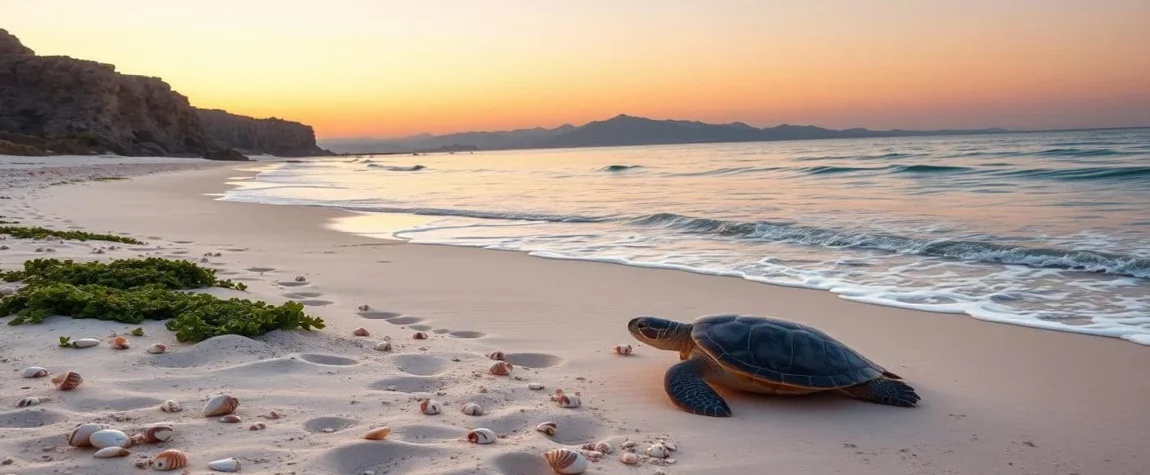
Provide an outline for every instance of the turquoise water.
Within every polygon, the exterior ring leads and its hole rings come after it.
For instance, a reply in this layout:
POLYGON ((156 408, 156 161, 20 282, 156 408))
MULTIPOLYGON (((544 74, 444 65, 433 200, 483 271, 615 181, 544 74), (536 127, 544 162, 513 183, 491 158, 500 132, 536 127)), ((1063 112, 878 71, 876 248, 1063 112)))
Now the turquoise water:
POLYGON ((1150 129, 966 136, 719 144, 322 158, 299 163, 275 164, 225 195, 224 200, 346 208, 364 213, 340 225, 346 231, 431 243, 525 251, 541 257, 593 260, 734 276, 760 282, 827 290, 856 301, 955 314, 1034 327, 1124 338, 1150 345, 1150 129), (376 219, 380 214, 420 216, 397 230, 394 219, 376 219))

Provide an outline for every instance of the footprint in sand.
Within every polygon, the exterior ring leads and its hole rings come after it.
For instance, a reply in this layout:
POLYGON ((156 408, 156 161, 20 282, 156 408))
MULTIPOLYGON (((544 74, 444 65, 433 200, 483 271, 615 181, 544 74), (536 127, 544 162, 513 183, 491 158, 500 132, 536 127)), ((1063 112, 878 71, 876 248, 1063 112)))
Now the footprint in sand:
POLYGON ((50 425, 66 419, 65 415, 54 410, 19 409, 21 410, 0 413, 0 428, 32 428, 50 425))
POLYGON ((67 408, 78 412, 91 412, 103 410, 128 411, 145 408, 150 408, 155 407, 165 400, 149 396, 128 395, 121 393, 118 395, 109 395, 112 397, 100 398, 89 398, 73 401, 69 404, 67 404, 67 408))
POLYGON ((357 315, 363 318, 368 319, 385 319, 383 320, 393 319, 402 316, 402 314, 393 312, 379 311, 365 311, 361 312, 358 312, 357 315))
MULTIPOLYGON (((186 240, 174 240, 173 243, 182 244, 194 244, 194 241, 186 240)), ((158 238, 148 238, 151 239, 162 239, 157 237, 158 238)))
MULTIPOLYGON (((385 443, 366 441, 355 443, 345 443, 326 451, 322 457, 298 473, 321 473, 360 474, 365 472, 402 474, 407 473, 434 473, 426 471, 430 460, 443 460, 447 458, 445 449, 430 445, 419 445, 396 440, 385 443)), ((537 473, 535 472, 513 472, 517 473, 537 473)), ((541 457, 535 456, 541 461, 541 457)))
MULTIPOLYGON (((284 281, 280 281, 275 284, 284 287, 295 287, 306 286, 310 284, 309 282, 284 281)), ((248 269, 249 271, 252 269, 248 269)))
POLYGON ((508 353, 504 355, 506 361, 515 365, 530 368, 545 368, 555 366, 565 362, 562 358, 554 355, 539 353, 508 353))
POLYGON ((422 322, 424 319, 419 317, 407 316, 403 316, 399 317, 386 320, 390 323, 397 325, 405 325, 422 322))
POLYGON ((443 328, 439 328, 432 330, 433 333, 438 334, 445 334, 450 332, 451 330, 443 328))
POLYGON ((243 252, 249 250, 246 248, 224 248, 225 251, 234 252, 243 252))
POLYGON ((464 330, 462 331, 454 331, 450 332, 450 335, 457 338, 463 338, 467 339, 476 338, 481 338, 487 334, 481 332, 475 331, 468 331, 464 330))
POLYGON ((431 330, 432 326, 430 325, 425 325, 422 324, 418 325, 410 325, 409 328, 413 330, 422 331, 427 331, 431 330))
POLYGON ((549 473, 553 471, 539 454, 520 452, 511 452, 499 455, 492 460, 493 464, 501 474, 549 473))
POLYGON ((308 306, 326 306, 335 303, 330 301, 317 299, 304 299, 302 300, 297 300, 297 302, 303 305, 308 306))
POLYGON ((410 374, 421 376, 431 376, 440 374, 448 368, 447 360, 442 358, 428 355, 412 354, 396 355, 392 360, 394 361, 400 371, 410 374))
POLYGON ((283 294, 284 297, 291 298, 310 298, 319 297, 323 295, 323 293, 317 292, 296 292, 292 293, 287 293, 283 294))
POLYGON ((310 419, 304 423, 304 429, 313 433, 330 433, 340 431, 356 425, 357 420, 335 416, 328 416, 310 419))
POLYGON ((350 366, 359 364, 359 361, 349 358, 334 355, 316 354, 302 354, 298 356, 301 360, 320 365, 331 366, 350 366))
POLYGON ((458 440, 460 437, 460 430, 458 427, 425 425, 398 426, 392 434, 392 438, 415 444, 428 443, 434 443, 446 440, 458 440))
MULTIPOLYGON (((146 239, 153 240, 159 240, 163 239, 162 237, 158 236, 147 236, 146 239)), ((180 241, 175 241, 178 242, 180 241)))
POLYGON ((367 385, 369 389, 381 391, 387 391, 409 393, 430 393, 439 389, 441 382, 436 378, 416 376, 399 376, 380 380, 367 385))
POLYGON ((261 273, 274 271, 276 270, 275 268, 265 267, 251 267, 246 269, 247 271, 261 273))

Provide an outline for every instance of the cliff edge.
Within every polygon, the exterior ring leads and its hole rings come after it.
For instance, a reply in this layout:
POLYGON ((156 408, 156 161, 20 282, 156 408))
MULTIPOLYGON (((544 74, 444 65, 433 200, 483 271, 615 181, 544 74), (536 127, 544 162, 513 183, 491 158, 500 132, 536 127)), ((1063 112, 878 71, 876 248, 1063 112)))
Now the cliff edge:
POLYGON ((296 122, 288 121, 276 118, 260 119, 239 115, 216 109, 196 109, 196 112, 209 136, 220 146, 234 149, 246 154, 268 154, 285 157, 319 156, 332 154, 317 146, 314 131, 310 126, 296 122))

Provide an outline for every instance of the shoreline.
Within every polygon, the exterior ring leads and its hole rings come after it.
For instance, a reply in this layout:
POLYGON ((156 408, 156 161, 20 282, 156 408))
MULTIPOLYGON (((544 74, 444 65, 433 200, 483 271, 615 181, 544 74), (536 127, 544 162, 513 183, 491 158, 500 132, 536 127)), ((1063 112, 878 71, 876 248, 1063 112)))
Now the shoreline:
MULTIPOLYGON (((227 445, 269 462, 245 465, 244 473, 272 473, 303 468, 308 473, 356 473, 382 466, 396 473, 541 473, 537 454, 556 445, 531 429, 547 417, 573 429, 562 442, 672 439, 679 447, 676 465, 628 468, 609 455, 587 473, 750 473, 768 465, 783 473, 948 473, 1135 474, 1150 471, 1150 460, 1139 452, 1150 430, 1141 395, 1150 392, 1150 382, 1136 377, 1150 362, 1150 352, 1121 340, 1003 325, 962 317, 850 302, 830 293, 668 270, 539 258, 522 253, 388 241, 328 229, 332 219, 348 214, 334 209, 215 201, 229 178, 260 162, 244 162, 203 170, 156 174, 113 183, 94 183, 41 189, 16 199, 44 217, 28 225, 73 224, 93 232, 125 231, 165 247, 136 253, 197 256, 204 250, 223 249, 224 256, 211 264, 250 284, 249 293, 276 303, 301 290, 277 284, 303 274, 325 304, 306 309, 329 322, 324 331, 256 338, 269 346, 252 352, 271 358, 266 368, 243 352, 221 351, 221 357, 180 344, 171 356, 196 355, 196 364, 184 368, 202 379, 188 386, 235 387, 244 402, 260 408, 268 399, 305 416, 288 418, 279 432, 227 434, 227 445), (736 417, 713 420, 684 413, 670 404, 662 390, 662 374, 678 357, 636 343, 623 328, 627 319, 644 314, 686 320, 712 313, 762 314, 813 324, 904 377, 924 398, 915 409, 890 408, 835 397, 775 398, 725 393, 736 417), (370 389, 373 384, 402 386, 434 380, 451 401, 480 397, 494 413, 472 420, 448 405, 449 422, 411 413, 409 393, 370 389), (527 378, 583 394, 583 409, 557 409, 542 395, 522 388, 527 382, 471 376, 489 363, 481 355, 497 349, 519 355, 527 378), (477 447, 458 442, 462 427, 481 422, 509 435, 493 446, 477 447), (366 341, 349 336, 358 325, 407 345, 392 355, 377 354, 366 341), (359 433, 383 422, 401 433, 386 450, 357 440, 359 433), (315 435, 300 427, 325 416, 354 419, 354 430, 315 435), (398 323, 356 316, 359 304, 423 320, 398 323), (292 359, 315 353, 356 361, 356 365, 309 366, 292 359), (426 352, 405 340, 413 325, 429 325, 426 352), (288 374, 287 382, 252 386, 251 374, 288 374), (615 344, 633 344, 636 354, 625 359, 610 352, 615 344), (332 395, 306 384, 324 385, 341 394, 332 395), (308 444, 288 442, 302 433, 308 444)), ((0 454, 25 459, 20 443, 50 441, 84 414, 67 412, 37 429, 0 427, 0 454), (23 436, 21 431, 42 431, 43 435, 23 436)), ((75 326, 100 328, 102 322, 64 321, 10 328, 24 338, 75 326)), ((55 350, 18 340, 0 347, 19 356, 5 365, 14 367, 55 350)), ((84 468, 109 465, 65 447, 54 452, 55 460, 84 468)), ((206 438, 187 440, 189 455, 228 451, 206 438)), ((176 375, 143 362, 138 369, 165 382, 176 375)), ((4 468, 15 474, 54 466, 47 462, 4 468)), ((124 408, 126 412, 156 415, 152 405, 124 408)), ((185 431, 213 430, 200 420, 185 431)), ((0 254, 5 269, 16 255, 0 254)), ((148 333, 169 338, 160 327, 148 333)))

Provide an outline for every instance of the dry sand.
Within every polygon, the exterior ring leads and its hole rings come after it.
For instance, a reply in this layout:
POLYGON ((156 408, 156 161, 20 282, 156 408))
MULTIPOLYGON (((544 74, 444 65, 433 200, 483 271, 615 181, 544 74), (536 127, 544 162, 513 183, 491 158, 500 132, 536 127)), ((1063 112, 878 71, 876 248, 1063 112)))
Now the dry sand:
MULTIPOLYGON (((101 338, 132 326, 57 317, 42 325, 3 326, 0 358, 0 456, 0 473, 133 474, 132 460, 171 446, 191 457, 190 473, 207 473, 207 461, 237 456, 245 473, 351 474, 547 474, 540 452, 595 441, 650 443, 665 438, 679 446, 672 465, 622 466, 615 453, 592 465, 587 473, 624 474, 950 474, 1150 474, 1149 350, 1125 341, 993 324, 960 316, 923 313, 847 302, 830 294, 680 272, 536 258, 517 253, 406 244, 339 233, 324 227, 348 215, 332 210, 213 201, 228 178, 251 176, 252 164, 226 165, 155 160, 135 171, 199 167, 208 169, 146 175, 129 180, 42 187, 4 177, 0 214, 47 227, 124 232, 149 242, 100 255, 89 254, 94 242, 50 243, 5 239, 0 268, 11 269, 49 245, 58 257, 106 260, 140 255, 198 259, 205 252, 221 252, 209 262, 225 277, 248 283, 248 296, 274 302, 302 300, 329 324, 323 332, 273 333, 260 338, 225 337, 182 345, 159 323, 151 323, 130 350, 57 348, 57 336, 101 338), (642 314, 687 320, 713 312, 773 315, 818 326, 906 378, 924 399, 917 409, 886 407, 833 396, 787 398, 726 393, 735 417, 715 420, 675 409, 662 390, 663 373, 678 355, 637 344, 625 330, 626 320, 642 314), (83 422, 101 422, 127 431, 157 422, 171 422, 177 433, 166 445, 137 447, 127 459, 94 459, 91 450, 69 448, 65 436, 83 422), (226 424, 199 415, 205 397, 225 390, 239 398, 241 424, 226 424), (55 391, 46 379, 22 379, 19 371, 30 365, 81 372, 86 382, 68 393, 55 391), (516 366, 510 378, 486 374, 492 350, 503 350, 516 366), (547 398, 554 387, 582 394, 582 408, 561 409, 547 398), (475 427, 488 427, 502 436, 495 444, 476 447, 463 439, 475 427), (421 415, 416 402, 426 396, 444 402, 443 414, 421 415), (362 440, 365 431, 390 425, 392 436, 383 442, 362 440), (551 439, 532 429, 542 421, 556 421, 560 431, 551 439), (40 406, 19 410, 14 403, 25 395, 47 398, 40 406), (463 402, 481 403, 487 413, 469 417, 458 410, 463 402), (168 414, 157 408, 168 398, 182 403, 185 412, 168 414), (156 341, 170 345, 168 355, 148 355, 143 348, 156 341), (637 348, 631 358, 612 354, 612 346, 629 343, 637 348), (385 354, 372 348, 389 336, 396 350, 385 354), (273 409, 286 416, 274 421, 258 417, 273 409), (416 330, 427 331, 429 340, 411 340, 416 330), (527 389, 531 381, 547 386, 542 392, 527 389), (266 430, 248 431, 254 422, 265 422, 266 430), (372 336, 351 336, 362 325, 372 336)), ((83 166, 95 159, 77 159, 34 178, 44 184, 95 172, 83 166)), ((128 175, 123 166, 103 164, 98 173, 128 175)))

